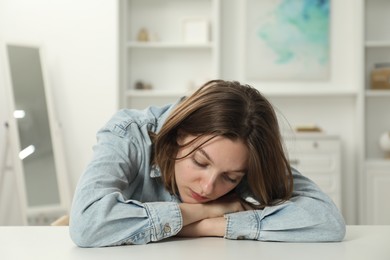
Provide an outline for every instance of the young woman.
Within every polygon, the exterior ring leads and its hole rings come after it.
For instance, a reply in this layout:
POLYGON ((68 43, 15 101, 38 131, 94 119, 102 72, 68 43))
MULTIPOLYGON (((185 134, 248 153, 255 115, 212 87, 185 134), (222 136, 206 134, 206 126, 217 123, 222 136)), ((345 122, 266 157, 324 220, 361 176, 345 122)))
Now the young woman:
POLYGON ((143 111, 126 109, 118 112, 98 133, 93 158, 78 183, 73 202, 70 219, 70 233, 74 242, 81 247, 93 247, 129 244, 144 244, 173 236, 214 236, 227 238, 269 241, 293 241, 300 242, 341 241, 345 234, 345 224, 342 216, 332 201, 311 181, 290 167, 288 160, 284 151, 276 115, 270 103, 255 88, 235 82, 216 80, 207 83, 190 96, 163 108, 151 107, 143 111))

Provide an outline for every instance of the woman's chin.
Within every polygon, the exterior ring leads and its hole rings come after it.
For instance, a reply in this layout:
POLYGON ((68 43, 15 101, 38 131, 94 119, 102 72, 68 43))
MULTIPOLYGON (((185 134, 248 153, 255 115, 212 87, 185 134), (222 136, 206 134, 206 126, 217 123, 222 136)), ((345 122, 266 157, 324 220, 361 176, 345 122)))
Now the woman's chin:
POLYGON ((182 202, 184 203, 193 204, 198 204, 202 202, 197 201, 194 199, 190 197, 188 198, 182 198, 182 202))
POLYGON ((183 198, 182 196, 182 201, 183 203, 194 204, 201 204, 209 202, 209 200, 198 200, 190 196, 186 197, 183 198))

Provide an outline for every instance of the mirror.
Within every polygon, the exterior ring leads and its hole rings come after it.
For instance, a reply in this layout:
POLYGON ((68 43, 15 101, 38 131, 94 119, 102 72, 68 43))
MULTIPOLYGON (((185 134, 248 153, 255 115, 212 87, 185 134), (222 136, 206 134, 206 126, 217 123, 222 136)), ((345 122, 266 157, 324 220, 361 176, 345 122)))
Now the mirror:
POLYGON ((6 46, 8 61, 11 101, 12 123, 10 128, 13 138, 12 142, 15 153, 14 164, 20 164, 14 169, 19 176, 19 184, 22 188, 27 215, 27 224, 32 225, 44 225, 49 224, 62 215, 67 214, 69 202, 68 184, 62 152, 60 132, 52 110, 50 91, 48 87, 42 62, 42 52, 39 47, 33 46, 14 45, 10 44, 6 46))

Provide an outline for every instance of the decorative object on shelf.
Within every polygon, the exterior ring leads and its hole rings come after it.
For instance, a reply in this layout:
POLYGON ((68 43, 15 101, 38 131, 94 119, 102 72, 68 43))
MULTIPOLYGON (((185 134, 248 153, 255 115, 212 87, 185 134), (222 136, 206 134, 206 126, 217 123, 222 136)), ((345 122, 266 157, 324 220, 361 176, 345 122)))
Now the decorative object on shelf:
POLYGON ((142 81, 137 81, 135 84, 134 89, 139 90, 149 90, 153 89, 152 85, 149 83, 145 83, 142 81))
POLYGON ((152 90, 153 89, 152 84, 148 83, 147 82, 144 86, 144 90, 152 90))
POLYGON ((296 132, 313 132, 318 133, 322 132, 322 130, 319 126, 315 125, 298 125, 300 126, 296 126, 295 129, 296 132))
POLYGON ((145 28, 141 28, 138 33, 137 37, 137 41, 144 42, 148 42, 150 39, 148 30, 145 28))
POLYGON ((331 0, 315 1, 311 1, 299 0, 295 1, 287 0, 246 0, 246 21, 245 28, 246 32, 245 41, 245 71, 247 79, 262 80, 328 80, 330 73, 330 43, 329 39, 330 23, 330 6, 331 0))
POLYGON ((381 148, 384 153, 385 151, 385 157, 388 159, 390 159, 390 131, 388 131, 384 133, 380 136, 379 142, 380 148, 381 148))
POLYGON ((134 89, 139 90, 144 89, 144 83, 141 81, 137 81, 135 84, 135 85, 134 89))
POLYGON ((375 64, 371 74, 371 89, 373 89, 390 90, 390 62, 388 63, 379 63, 375 64))
POLYGON ((209 24, 207 20, 208 19, 200 18, 187 18, 183 20, 183 41, 187 43, 208 43, 209 41, 209 24))

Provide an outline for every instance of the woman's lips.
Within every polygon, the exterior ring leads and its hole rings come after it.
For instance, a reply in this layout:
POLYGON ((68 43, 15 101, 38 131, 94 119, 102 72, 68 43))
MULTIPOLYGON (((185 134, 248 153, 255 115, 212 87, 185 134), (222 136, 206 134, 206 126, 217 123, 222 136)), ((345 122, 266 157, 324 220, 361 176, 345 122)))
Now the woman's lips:
POLYGON ((207 200, 208 200, 208 198, 200 195, 200 194, 197 193, 192 190, 190 190, 191 193, 191 197, 197 201, 199 202, 203 202, 207 200))

